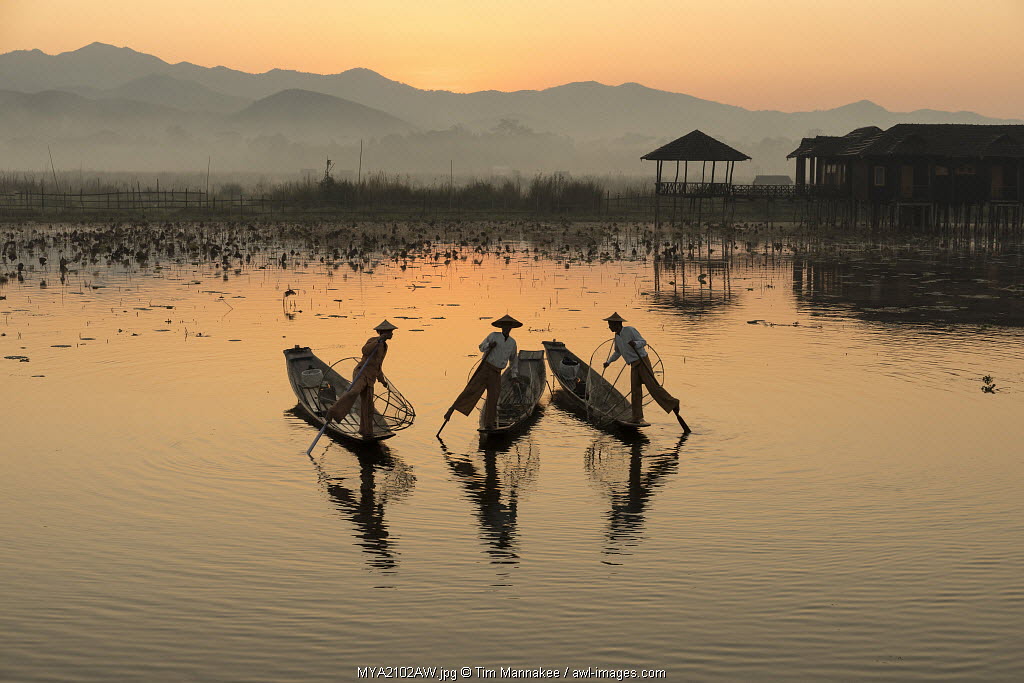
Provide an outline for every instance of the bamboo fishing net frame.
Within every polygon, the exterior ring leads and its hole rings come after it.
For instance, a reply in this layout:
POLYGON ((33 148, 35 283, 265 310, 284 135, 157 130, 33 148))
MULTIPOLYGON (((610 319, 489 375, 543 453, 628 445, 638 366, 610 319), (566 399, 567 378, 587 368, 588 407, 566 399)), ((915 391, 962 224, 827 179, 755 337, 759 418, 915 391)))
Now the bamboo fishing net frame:
MULTIPOLYGON (((594 400, 594 394, 599 392, 590 390, 592 386, 597 386, 599 391, 610 392, 602 382, 590 382, 590 373, 597 374, 594 365, 595 357, 600 357, 598 353, 604 350, 603 356, 607 360, 611 355, 611 350, 614 346, 614 337, 600 344, 593 352, 588 365, 589 371, 587 379, 586 398, 588 418, 592 412, 596 412, 599 419, 606 422, 622 420, 611 413, 609 401, 594 400)), ((611 388, 621 393, 627 404, 631 404, 632 398, 632 385, 624 392, 618 389, 619 382, 626 369, 631 366, 627 363, 623 362, 612 381, 605 378, 603 365, 605 361, 601 361, 602 370, 599 376, 611 388)), ((664 386, 664 364, 657 350, 651 344, 646 344, 644 348, 651 360, 652 372, 660 386, 664 386)), ((646 406, 653 402, 653 398, 648 392, 642 400, 642 406, 646 406)))
MULTIPOLYGON (((415 418, 415 409, 381 369, 378 379, 374 384, 373 403, 373 421, 375 430, 396 432, 411 427, 415 418)), ((357 400, 352 409, 344 418, 336 422, 340 430, 347 433, 358 434, 361 405, 361 400, 357 400)), ((354 364, 359 362, 361 358, 347 357, 338 360, 329 367, 345 383, 344 390, 351 386, 351 381, 347 380, 342 373, 335 370, 335 366, 350 361, 354 364)))

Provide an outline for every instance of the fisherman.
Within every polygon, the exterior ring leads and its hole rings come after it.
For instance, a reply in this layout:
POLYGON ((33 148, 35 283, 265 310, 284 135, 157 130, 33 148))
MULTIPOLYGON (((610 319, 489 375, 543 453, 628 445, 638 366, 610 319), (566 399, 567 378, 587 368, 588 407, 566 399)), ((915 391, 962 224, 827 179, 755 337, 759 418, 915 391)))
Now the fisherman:
POLYGON ((501 385, 501 372, 511 362, 511 375, 513 379, 518 379, 518 351, 516 341, 510 335, 511 330, 522 326, 521 322, 507 315, 490 323, 501 330, 490 333, 479 346, 480 351, 486 353, 479 367, 470 379, 465 388, 445 414, 444 418, 446 422, 456 410, 468 416, 486 390, 487 396, 485 401, 483 423, 487 429, 495 429, 497 420, 497 407, 501 385))
POLYGON ((374 431, 373 414, 374 383, 379 380, 386 389, 388 385, 382 371, 382 364, 388 349, 387 341, 391 339, 397 327, 386 320, 374 328, 379 335, 368 340, 361 349, 362 357, 353 370, 353 382, 349 389, 343 393, 327 412, 327 419, 340 421, 349 414, 357 398, 361 398, 360 423, 359 433, 364 436, 372 436, 374 431))
POLYGON ((679 400, 670 395, 655 377, 652 365, 645 347, 647 342, 634 327, 622 325, 626 321, 617 312, 604 319, 614 334, 614 353, 604 364, 605 369, 621 356, 630 367, 632 421, 637 424, 644 424, 643 407, 643 387, 645 386, 650 394, 665 412, 673 412, 686 434, 691 431, 679 413, 680 404, 679 400))

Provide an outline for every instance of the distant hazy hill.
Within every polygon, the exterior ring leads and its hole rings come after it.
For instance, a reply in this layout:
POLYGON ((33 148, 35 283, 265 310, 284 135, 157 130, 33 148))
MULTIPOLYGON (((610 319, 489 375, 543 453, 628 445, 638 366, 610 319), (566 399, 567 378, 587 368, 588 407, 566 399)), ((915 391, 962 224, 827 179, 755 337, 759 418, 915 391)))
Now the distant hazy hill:
MULTIPOLYGON (((0 89, 0 129, 23 136, 31 134, 56 136, 85 135, 101 130, 113 130, 120 133, 139 132, 155 135, 170 127, 197 134, 206 131, 231 131, 259 135, 283 134, 297 140, 368 137, 409 132, 414 127, 386 113, 328 95, 300 90, 286 90, 256 102, 231 115, 192 112, 136 99, 115 98, 116 94, 148 89, 155 83, 163 82, 165 77, 153 77, 132 82, 123 88, 100 91, 91 97, 60 90, 46 90, 32 94, 0 89)), ((185 84, 179 91, 200 92, 185 84)), ((169 97, 172 102, 181 98, 169 97)))
POLYGON ((252 103, 252 99, 222 94, 197 82, 184 80, 161 74, 151 74, 134 80, 111 89, 100 91, 92 95, 87 92, 81 93, 90 96, 111 99, 126 99, 173 107, 181 110, 223 113, 235 113, 252 103))
POLYGON ((413 126, 382 111, 326 94, 296 89, 288 89, 257 101, 240 112, 230 117, 228 121, 244 131, 269 135, 279 133, 301 140, 372 136, 410 132, 413 126))
MULTIPOLYGON (((207 68, 188 63, 171 64, 134 50, 95 43, 75 51, 51 56, 37 50, 12 52, 0 56, 0 88, 24 91, 71 87, 104 90, 125 87, 125 97, 175 106, 173 102, 155 99, 145 80, 129 88, 128 83, 159 74, 202 86, 202 92, 255 100, 288 90, 319 92, 381 110, 420 127, 440 129, 462 124, 486 129, 504 119, 517 119, 543 131, 567 134, 582 139, 615 138, 632 133, 670 139, 696 128, 735 140, 758 140, 768 137, 798 138, 810 133, 841 134, 862 125, 886 126, 901 122, 937 122, 989 123, 1004 122, 968 112, 949 113, 926 110, 908 113, 892 113, 866 100, 826 111, 788 113, 773 111, 752 111, 687 95, 657 90, 633 83, 613 87, 594 82, 574 83, 547 89, 510 92, 486 91, 465 94, 417 89, 388 79, 372 71, 359 68, 332 75, 323 75, 276 69, 258 75, 221 67, 207 68)), ((200 96, 183 92, 183 99, 200 96)))
POLYGON ((0 130, 21 136, 34 134, 65 135, 85 135, 104 129, 114 129, 124 132, 153 132, 174 125, 196 125, 206 120, 173 108, 133 100, 107 99, 96 100, 60 90, 47 90, 31 94, 9 91, 0 91, 0 130))
POLYGON ((94 43, 81 49, 56 55, 48 55, 39 50, 19 50, 0 55, 0 88, 30 92, 48 89, 61 89, 78 86, 102 90, 113 88, 154 73, 167 73, 168 64, 159 58, 137 52, 128 48, 118 48, 100 43, 94 43))
POLYGON ((484 91, 465 94, 413 88, 361 67, 328 76, 277 69, 256 75, 222 67, 207 68, 184 62, 175 64, 130 49, 95 43, 75 51, 49 56, 36 49, 0 54, 0 117, 0 164, 24 164, 55 138, 80 157, 105 158, 91 147, 97 140, 124 148, 116 163, 143 158, 156 165, 164 153, 190 159, 216 155, 247 168, 277 164, 320 165, 324 145, 403 132, 413 137, 380 145, 376 162, 391 170, 414 171, 413 162, 437 168, 471 158, 474 169, 506 168, 553 169, 598 173, 614 171, 641 172, 639 156, 697 127, 754 156, 749 173, 791 173, 785 157, 805 135, 842 134, 868 124, 885 128, 897 123, 1006 123, 969 112, 920 111, 896 114, 866 100, 829 110, 805 112, 755 111, 632 83, 613 86, 592 82, 573 83, 542 90, 484 91), (450 131, 442 136, 428 131, 450 131))

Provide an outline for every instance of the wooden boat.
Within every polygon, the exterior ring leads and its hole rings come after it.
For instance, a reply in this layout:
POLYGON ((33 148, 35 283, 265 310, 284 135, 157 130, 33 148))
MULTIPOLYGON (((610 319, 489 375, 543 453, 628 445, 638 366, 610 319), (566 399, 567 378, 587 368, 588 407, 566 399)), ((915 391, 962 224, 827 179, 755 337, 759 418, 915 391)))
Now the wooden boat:
POLYGON ((554 377, 567 401, 574 409, 586 415, 587 419, 603 425, 612 425, 627 429, 634 429, 649 426, 646 422, 636 423, 632 421, 632 408, 629 400, 611 383, 568 349, 562 341, 544 341, 548 364, 554 377))
MULTIPOLYGON (((288 378, 300 405, 314 422, 320 426, 324 424, 327 409, 351 386, 351 381, 343 376, 312 353, 310 348, 297 346, 284 350, 288 378)), ((327 428, 328 433, 361 443, 380 441, 392 437, 398 431, 412 425, 415 415, 413 408, 388 379, 389 388, 385 389, 380 381, 376 383, 373 405, 373 436, 365 436, 359 432, 361 400, 357 400, 349 414, 339 421, 332 421, 327 428)))
POLYGON ((516 430, 532 416, 543 393, 546 383, 546 376, 543 351, 518 351, 518 380, 513 380, 511 376, 511 367, 505 370, 501 378, 501 390, 499 396, 497 411, 497 427, 488 429, 483 422, 483 411, 480 412, 480 432, 487 435, 507 433, 516 430))

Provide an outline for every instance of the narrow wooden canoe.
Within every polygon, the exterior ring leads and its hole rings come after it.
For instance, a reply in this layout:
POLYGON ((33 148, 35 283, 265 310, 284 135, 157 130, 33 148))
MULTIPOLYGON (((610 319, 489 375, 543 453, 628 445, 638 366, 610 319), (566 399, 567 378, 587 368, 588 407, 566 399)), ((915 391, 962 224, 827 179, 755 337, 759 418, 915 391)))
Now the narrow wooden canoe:
POLYGON ((630 401, 598 372, 577 356, 566 348, 564 342, 554 341, 544 341, 548 364, 554 377, 567 401, 573 408, 586 415, 588 419, 600 424, 610 424, 627 429, 634 429, 649 426, 646 422, 636 423, 632 421, 632 412, 630 401))
MULTIPOLYGON (((284 350, 288 378, 300 405, 317 425, 323 426, 327 409, 351 386, 351 381, 340 374, 311 352, 310 348, 297 346, 284 350)), ((363 436, 359 430, 361 401, 357 400, 349 414, 339 421, 332 421, 326 430, 331 434, 362 443, 381 441, 394 436, 395 432, 410 426, 415 416, 412 407, 389 380, 390 389, 383 389, 380 381, 375 384, 373 423, 373 436, 363 436)))
POLYGON ((502 374, 497 413, 497 427, 489 429, 483 424, 483 411, 480 412, 480 426, 479 431, 483 434, 499 434, 511 432, 523 425, 534 413, 546 386, 546 376, 543 351, 518 351, 518 366, 519 380, 512 380, 510 367, 502 374))

